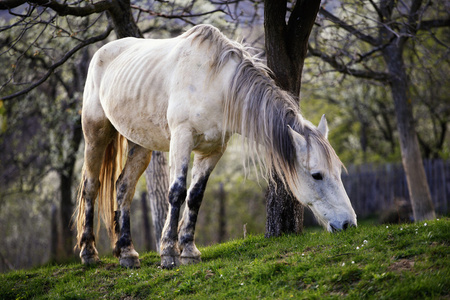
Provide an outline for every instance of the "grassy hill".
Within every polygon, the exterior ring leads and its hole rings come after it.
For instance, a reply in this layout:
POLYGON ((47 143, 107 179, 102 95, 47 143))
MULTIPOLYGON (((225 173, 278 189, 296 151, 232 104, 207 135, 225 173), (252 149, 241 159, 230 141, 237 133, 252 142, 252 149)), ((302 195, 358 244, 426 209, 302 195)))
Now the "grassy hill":
POLYGON ((336 234, 324 232, 308 232, 303 235, 267 239, 262 236, 253 236, 201 249, 203 262, 196 265, 182 266, 173 270, 158 269, 159 259, 157 253, 141 253, 141 269, 130 270, 120 267, 117 260, 111 257, 103 257, 99 266, 87 268, 79 263, 63 265, 51 265, 33 269, 2 274, 0 278, 0 299, 59 299, 159 299, 255 299, 262 298, 285 299, 322 299, 326 298, 373 299, 450 299, 450 218, 411 224, 381 226, 364 225, 336 234))

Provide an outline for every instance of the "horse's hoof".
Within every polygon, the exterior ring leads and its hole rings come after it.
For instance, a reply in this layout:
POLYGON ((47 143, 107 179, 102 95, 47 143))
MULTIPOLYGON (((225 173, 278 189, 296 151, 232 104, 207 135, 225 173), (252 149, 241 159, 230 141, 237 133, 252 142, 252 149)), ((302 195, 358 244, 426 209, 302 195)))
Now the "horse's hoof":
POLYGON ((175 267, 180 265, 179 257, 177 256, 169 256, 163 255, 165 256, 161 256, 161 267, 164 269, 171 269, 175 267))
POLYGON ((124 258, 120 258, 119 261, 121 266, 127 268, 140 268, 140 261, 138 257, 122 257, 124 258))
POLYGON ((85 255, 86 256, 81 256, 81 258, 82 264, 87 265, 94 265, 98 263, 100 261, 98 256, 97 255, 93 255, 89 256, 85 255))
POLYGON ((196 264, 201 262, 201 257, 199 256, 197 257, 180 257, 180 261, 182 265, 196 264))

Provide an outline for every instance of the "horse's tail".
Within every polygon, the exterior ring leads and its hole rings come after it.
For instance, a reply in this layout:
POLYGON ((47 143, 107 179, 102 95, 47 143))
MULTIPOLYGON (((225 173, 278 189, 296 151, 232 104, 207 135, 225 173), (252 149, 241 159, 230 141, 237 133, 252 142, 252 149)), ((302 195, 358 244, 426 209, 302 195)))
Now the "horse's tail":
MULTIPOLYGON (((126 152, 127 141, 121 134, 117 133, 117 135, 106 148, 99 176, 100 185, 98 193, 98 203, 97 207, 98 213, 97 236, 100 226, 100 215, 107 229, 112 245, 117 239, 115 228, 116 192, 115 184, 122 170, 124 153, 126 152)), ((82 171, 82 179, 78 189, 77 202, 76 219, 75 217, 77 232, 77 246, 81 248, 81 242, 85 220, 85 200, 83 196, 84 183, 85 179, 85 164, 82 171)), ((95 206, 95 198, 92 205, 95 206)))

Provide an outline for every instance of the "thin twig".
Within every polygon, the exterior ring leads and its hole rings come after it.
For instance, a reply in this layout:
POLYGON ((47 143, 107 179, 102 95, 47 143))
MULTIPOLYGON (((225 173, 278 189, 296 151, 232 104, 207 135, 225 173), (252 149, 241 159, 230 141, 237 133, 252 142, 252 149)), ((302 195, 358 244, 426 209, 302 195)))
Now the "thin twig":
POLYGON ((47 80, 54 71, 56 69, 63 64, 78 51, 86 46, 105 39, 110 33, 114 29, 110 26, 108 26, 105 32, 99 35, 86 40, 79 44, 71 50, 64 55, 60 60, 52 65, 44 75, 43 77, 28 87, 18 92, 9 95, 2 98, 1 100, 5 101, 25 94, 29 92, 47 80))

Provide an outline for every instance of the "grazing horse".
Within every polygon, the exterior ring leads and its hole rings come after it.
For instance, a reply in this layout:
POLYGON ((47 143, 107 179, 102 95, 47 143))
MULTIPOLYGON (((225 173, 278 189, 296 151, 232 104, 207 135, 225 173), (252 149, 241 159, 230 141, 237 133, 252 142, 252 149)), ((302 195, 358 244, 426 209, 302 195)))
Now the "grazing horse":
POLYGON ((200 261, 200 253, 194 242, 195 224, 208 178, 225 150, 227 142, 232 134, 237 133, 245 137, 244 148, 255 157, 253 161, 260 166, 264 176, 270 181, 275 172, 301 203, 311 208, 317 218, 328 231, 337 231, 356 225, 356 216, 341 181, 342 164, 327 139, 328 129, 324 116, 317 128, 301 116, 297 102, 291 95, 277 87, 271 78, 269 70, 242 45, 227 38, 217 29, 208 25, 200 25, 175 38, 161 40, 126 38, 109 43, 97 51, 91 61, 85 87, 82 112, 82 123, 85 140, 85 158, 78 199, 77 217, 78 245, 81 249, 80 256, 84 265, 99 261, 93 232, 95 199, 99 198, 98 210, 115 243, 114 253, 124 267, 138 267, 140 263, 132 242, 130 228, 130 206, 138 179, 150 162, 152 150, 170 151, 170 170, 169 209, 161 240, 160 254, 162 267, 169 268, 176 265, 200 261), (194 152, 191 186, 187 189, 186 180, 191 152, 194 152), (178 223, 181 205, 187 201, 180 227, 178 223), (122 169, 122 154, 127 151, 126 162, 122 169))

